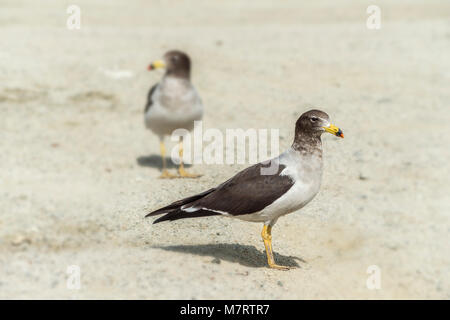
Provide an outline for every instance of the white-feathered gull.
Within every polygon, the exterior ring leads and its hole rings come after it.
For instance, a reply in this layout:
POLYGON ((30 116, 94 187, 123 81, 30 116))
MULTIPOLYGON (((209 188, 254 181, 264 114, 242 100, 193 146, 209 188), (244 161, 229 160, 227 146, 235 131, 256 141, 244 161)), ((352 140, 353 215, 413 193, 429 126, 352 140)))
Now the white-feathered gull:
MULTIPOLYGON (((203 107, 202 102, 196 90, 191 83, 190 78, 191 63, 190 59, 186 53, 177 50, 173 50, 166 53, 162 60, 155 61, 149 65, 148 69, 151 70, 162 68, 166 69, 165 74, 160 82, 154 85, 149 91, 147 101, 145 108, 145 126, 159 136, 160 140, 160 149, 163 167, 160 178, 172 178, 177 177, 168 172, 165 159, 166 151, 164 143, 164 136, 171 135, 174 130, 179 129, 183 129, 192 130, 194 126, 194 121, 202 119, 203 113, 203 107)), ((191 178, 199 177, 201 175, 190 174, 185 171, 183 163, 183 137, 181 137, 179 149, 180 163, 178 171, 180 177, 191 178)))
POLYGON ((167 206, 148 214, 147 216, 166 214, 158 219, 153 223, 169 220, 217 215, 221 215, 254 222, 264 222, 262 237, 264 241, 269 267, 279 269, 288 269, 289 267, 281 266, 276 264, 273 256, 271 240, 271 230, 279 217, 295 211, 301 208, 311 201, 318 192, 320 187, 322 174, 322 150, 321 133, 327 132, 343 138, 343 133, 339 128, 331 124, 328 116, 324 111, 312 110, 302 114, 296 123, 294 141, 291 147, 277 157, 266 162, 254 165, 240 172, 230 179, 216 187, 199 194, 177 201, 167 206), (267 174, 269 165, 275 169, 271 174, 267 174))

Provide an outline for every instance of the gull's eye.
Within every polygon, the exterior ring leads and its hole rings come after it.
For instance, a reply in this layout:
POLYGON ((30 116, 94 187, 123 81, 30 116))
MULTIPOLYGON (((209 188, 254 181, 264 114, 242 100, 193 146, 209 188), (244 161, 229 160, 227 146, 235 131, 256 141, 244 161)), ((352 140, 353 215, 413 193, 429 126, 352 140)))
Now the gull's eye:
POLYGON ((316 117, 311 117, 311 121, 314 122, 318 121, 319 119, 316 117))

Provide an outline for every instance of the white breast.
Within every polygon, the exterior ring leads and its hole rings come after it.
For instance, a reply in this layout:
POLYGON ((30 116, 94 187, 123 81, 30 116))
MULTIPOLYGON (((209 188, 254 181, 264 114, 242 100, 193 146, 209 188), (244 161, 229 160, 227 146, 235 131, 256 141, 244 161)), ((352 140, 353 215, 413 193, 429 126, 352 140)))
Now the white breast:
POLYGON ((199 98, 197 92, 188 80, 170 77, 165 77, 161 82, 159 87, 157 101, 165 108, 173 112, 179 112, 188 110, 192 108, 196 103, 199 98))
POLYGON ((147 127, 159 135, 170 135, 176 129, 183 128, 189 130, 193 129, 194 121, 202 119, 203 111, 203 106, 200 97, 195 89, 188 80, 170 77, 165 77, 157 87, 152 97, 153 103, 149 109, 145 116, 145 122, 147 127))

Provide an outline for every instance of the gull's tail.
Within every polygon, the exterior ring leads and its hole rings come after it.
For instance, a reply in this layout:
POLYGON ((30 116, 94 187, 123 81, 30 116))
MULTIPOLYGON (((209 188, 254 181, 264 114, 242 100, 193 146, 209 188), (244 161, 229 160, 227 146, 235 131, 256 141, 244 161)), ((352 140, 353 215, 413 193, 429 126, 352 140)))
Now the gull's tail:
POLYGON ((219 213, 215 213, 210 211, 199 209, 191 210, 187 209, 183 210, 181 207, 192 203, 204 197, 217 189, 213 188, 199 194, 176 201, 169 205, 165 207, 161 208, 146 215, 145 217, 156 216, 156 215, 165 214, 165 215, 155 220, 153 223, 157 223, 169 220, 169 221, 181 219, 186 218, 203 217, 204 216, 219 215, 219 213))

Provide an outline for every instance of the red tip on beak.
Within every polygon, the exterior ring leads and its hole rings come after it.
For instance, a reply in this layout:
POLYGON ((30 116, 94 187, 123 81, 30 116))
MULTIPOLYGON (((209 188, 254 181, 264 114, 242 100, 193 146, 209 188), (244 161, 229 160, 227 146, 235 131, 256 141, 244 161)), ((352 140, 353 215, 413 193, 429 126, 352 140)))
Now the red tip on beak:
POLYGON ((147 67, 148 71, 149 71, 153 70, 153 66, 151 64, 147 67))

